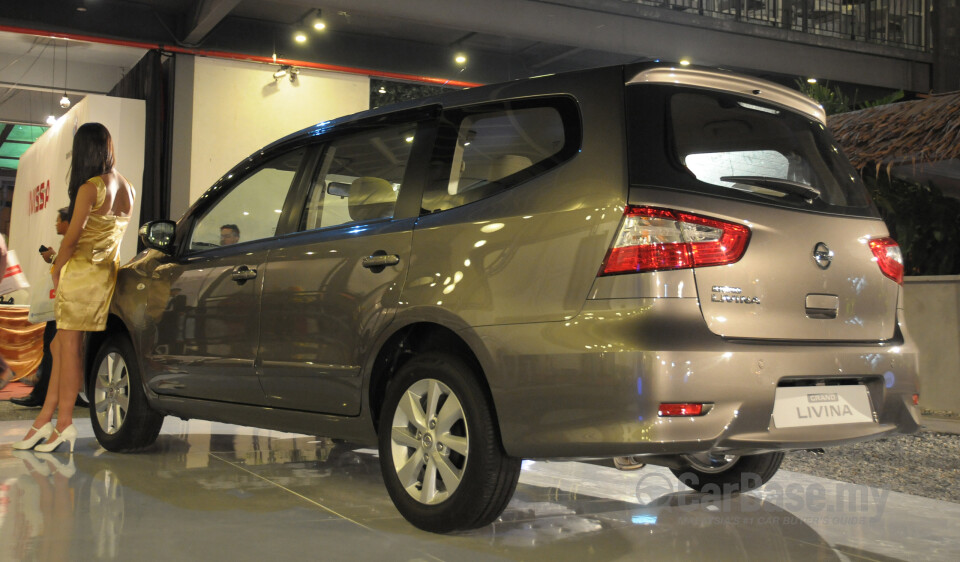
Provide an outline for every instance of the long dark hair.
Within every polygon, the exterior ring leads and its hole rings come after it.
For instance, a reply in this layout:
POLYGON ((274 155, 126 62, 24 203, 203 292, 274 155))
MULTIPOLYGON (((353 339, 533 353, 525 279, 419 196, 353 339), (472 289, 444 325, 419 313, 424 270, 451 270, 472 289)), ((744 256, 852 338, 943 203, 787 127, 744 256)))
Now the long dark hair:
POLYGON ((69 215, 72 219, 78 190, 80 186, 91 178, 108 172, 115 166, 115 160, 112 139, 106 127, 99 123, 86 123, 78 128, 73 139, 70 175, 68 183, 69 209, 69 215))

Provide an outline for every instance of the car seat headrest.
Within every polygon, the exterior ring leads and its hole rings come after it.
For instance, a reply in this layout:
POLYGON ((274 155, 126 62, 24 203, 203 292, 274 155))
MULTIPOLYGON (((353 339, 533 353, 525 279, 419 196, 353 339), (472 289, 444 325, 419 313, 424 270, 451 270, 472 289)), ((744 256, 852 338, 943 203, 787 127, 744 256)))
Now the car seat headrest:
POLYGON ((373 177, 361 177, 354 180, 350 186, 348 200, 349 212, 352 220, 361 221, 382 218, 388 218, 392 216, 397 196, 391 183, 381 178, 373 177))

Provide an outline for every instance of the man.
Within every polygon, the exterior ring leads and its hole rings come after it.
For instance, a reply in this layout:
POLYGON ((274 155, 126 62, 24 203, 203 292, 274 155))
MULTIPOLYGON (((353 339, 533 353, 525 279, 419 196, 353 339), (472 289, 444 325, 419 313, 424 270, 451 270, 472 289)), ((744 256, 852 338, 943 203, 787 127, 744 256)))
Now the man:
POLYGON ((233 224, 226 224, 220 227, 220 245, 223 246, 233 244, 239 242, 240 233, 238 225, 233 224))
MULTIPOLYGON (((69 210, 67 206, 58 210, 55 223, 55 228, 58 235, 63 236, 66 232, 69 225, 69 220, 68 216, 69 210)), ((48 247, 41 254, 45 262, 49 263, 53 263, 56 255, 56 250, 52 247, 48 247)))
MULTIPOLYGON (((35 407, 42 406, 45 400, 52 364, 52 355, 50 349, 50 345, 56 333, 56 320, 46 322, 43 338, 43 357, 41 363, 36 372, 36 382, 31 392, 27 396, 10 398, 10 403, 26 407, 35 407)), ((66 232, 69 225, 69 209, 65 207, 57 211, 55 226, 57 234, 63 236, 66 232)), ((52 247, 48 247, 45 251, 41 252, 42 258, 48 263, 53 263, 57 251, 52 247)), ((82 406, 86 404, 78 397, 77 404, 82 406)))

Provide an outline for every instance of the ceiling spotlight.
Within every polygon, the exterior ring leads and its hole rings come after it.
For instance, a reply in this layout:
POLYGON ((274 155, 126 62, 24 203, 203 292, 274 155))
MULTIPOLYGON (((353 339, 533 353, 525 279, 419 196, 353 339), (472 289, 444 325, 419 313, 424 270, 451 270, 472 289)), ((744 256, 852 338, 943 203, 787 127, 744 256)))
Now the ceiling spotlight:
POLYGON ((808 78, 807 81, 808 83, 813 84, 817 83, 817 80, 818 79, 810 77, 812 78, 808 78))
POLYGON ((687 59, 681 59, 678 63, 682 66, 688 66, 692 63, 687 59))
POLYGON ((296 42, 299 43, 305 43, 307 40, 307 36, 303 30, 296 30, 293 37, 296 42))
POLYGON ((60 100, 59 103, 60 107, 64 109, 69 108, 71 104, 71 101, 67 95, 65 91, 64 94, 60 100))
POLYGON ((311 21, 311 25, 316 31, 321 31, 325 29, 326 25, 322 17, 322 12, 318 9, 315 14, 311 21))
POLYGON ((55 124, 57 120, 55 116, 51 114, 46 119, 46 124, 50 126, 52 126, 55 124))
POLYGON ((462 65, 466 63, 467 62, 467 58, 464 54, 460 53, 456 55, 454 61, 458 64, 462 65))

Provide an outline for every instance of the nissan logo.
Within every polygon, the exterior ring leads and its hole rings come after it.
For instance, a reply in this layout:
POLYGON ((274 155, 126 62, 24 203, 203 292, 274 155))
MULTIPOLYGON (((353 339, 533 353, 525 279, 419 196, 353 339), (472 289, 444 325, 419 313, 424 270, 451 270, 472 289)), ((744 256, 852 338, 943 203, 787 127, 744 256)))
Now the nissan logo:
POLYGON ((832 262, 834 256, 834 252, 830 250, 826 244, 820 241, 814 248, 813 253, 813 258, 819 268, 824 270, 828 269, 832 262))

